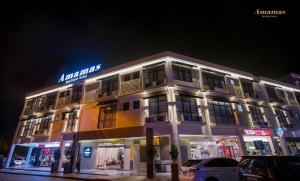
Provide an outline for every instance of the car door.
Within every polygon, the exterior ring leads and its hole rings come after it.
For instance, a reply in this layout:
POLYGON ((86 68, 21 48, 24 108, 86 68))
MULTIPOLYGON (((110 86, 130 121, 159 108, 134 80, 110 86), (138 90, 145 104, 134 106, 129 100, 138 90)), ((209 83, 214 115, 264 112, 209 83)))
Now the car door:
POLYGON ((218 169, 220 174, 219 176, 219 180, 222 181, 237 181, 238 179, 238 175, 237 168, 238 162, 232 159, 225 158, 222 158, 218 159, 218 169))
POLYGON ((216 159, 212 159, 205 164, 200 168, 196 177, 196 180, 205 180, 208 178, 215 178, 219 180, 220 181, 237 181, 238 179, 237 170, 237 166, 238 162, 233 160, 228 161, 228 159, 224 158, 214 158, 216 159))

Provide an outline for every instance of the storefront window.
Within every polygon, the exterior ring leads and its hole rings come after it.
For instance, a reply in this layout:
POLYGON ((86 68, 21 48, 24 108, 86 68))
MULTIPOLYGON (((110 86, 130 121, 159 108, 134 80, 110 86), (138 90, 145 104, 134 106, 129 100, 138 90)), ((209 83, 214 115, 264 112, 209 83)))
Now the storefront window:
POLYGON ((121 165, 124 160, 124 142, 120 141, 114 141, 110 142, 99 142, 98 145, 97 149, 96 166, 97 168, 106 169, 118 169, 122 168, 122 165, 121 165))
MULTIPOLYGON (((245 136, 243 137, 246 144, 247 154, 250 155, 272 155, 272 152, 271 143, 273 147, 273 145, 270 137, 268 136, 245 136)), ((273 149, 274 151, 274 148, 273 149)))

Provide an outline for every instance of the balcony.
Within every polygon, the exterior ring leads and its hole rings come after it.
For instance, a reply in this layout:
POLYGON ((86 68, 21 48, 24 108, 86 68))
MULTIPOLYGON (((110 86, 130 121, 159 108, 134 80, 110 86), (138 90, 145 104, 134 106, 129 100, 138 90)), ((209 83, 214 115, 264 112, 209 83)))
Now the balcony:
POLYGON ((58 99, 57 103, 56 108, 61 108, 71 103, 71 97, 70 96, 68 97, 62 97, 58 99))
POLYGON ((195 122, 199 123, 203 123, 203 120, 201 116, 194 116, 192 117, 189 115, 180 114, 179 118, 178 116, 179 121, 186 122, 193 122, 197 123, 195 122))
POLYGON ((166 78, 165 78, 161 80, 152 81, 147 78, 145 78, 144 81, 144 87, 147 88, 152 88, 160 86, 165 85, 167 82, 166 78))
POLYGON ((102 92, 102 90, 98 89, 96 94, 98 98, 110 96, 117 96, 118 94, 118 90, 111 91, 107 92, 102 92))

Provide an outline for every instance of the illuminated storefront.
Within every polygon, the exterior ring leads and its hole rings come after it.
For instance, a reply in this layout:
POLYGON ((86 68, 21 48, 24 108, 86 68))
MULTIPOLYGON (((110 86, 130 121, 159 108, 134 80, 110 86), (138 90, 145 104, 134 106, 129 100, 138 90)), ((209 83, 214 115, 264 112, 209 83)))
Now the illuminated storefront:
POLYGON ((214 157, 224 157, 236 159, 239 159, 241 155, 241 152, 239 140, 237 136, 213 136, 209 137, 205 136, 182 136, 181 139, 181 143, 183 147, 186 152, 182 155, 188 157, 184 159, 200 159, 214 157))
POLYGON ((243 138, 246 145, 247 153, 249 155, 273 155, 275 154, 275 150, 271 137, 271 131, 268 129, 244 129, 244 133, 243 138))

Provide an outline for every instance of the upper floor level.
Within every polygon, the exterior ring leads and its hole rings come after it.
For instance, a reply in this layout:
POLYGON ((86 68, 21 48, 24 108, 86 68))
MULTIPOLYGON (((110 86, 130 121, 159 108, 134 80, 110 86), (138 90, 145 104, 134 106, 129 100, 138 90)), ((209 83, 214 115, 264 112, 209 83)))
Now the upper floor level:
POLYGON ((233 69, 219 65, 169 52, 166 52, 156 55, 144 58, 105 70, 93 76, 79 82, 68 84, 66 85, 62 84, 58 85, 31 93, 26 96, 26 100, 22 114, 24 116, 37 115, 41 113, 50 113, 61 109, 79 106, 81 104, 99 102, 119 97, 150 91, 164 87, 176 87, 180 89, 187 90, 198 91, 206 95, 216 95, 225 97, 238 98, 255 101, 266 101, 271 104, 283 106, 299 106, 300 98, 300 89, 292 85, 263 77, 254 76, 253 74, 233 69))

